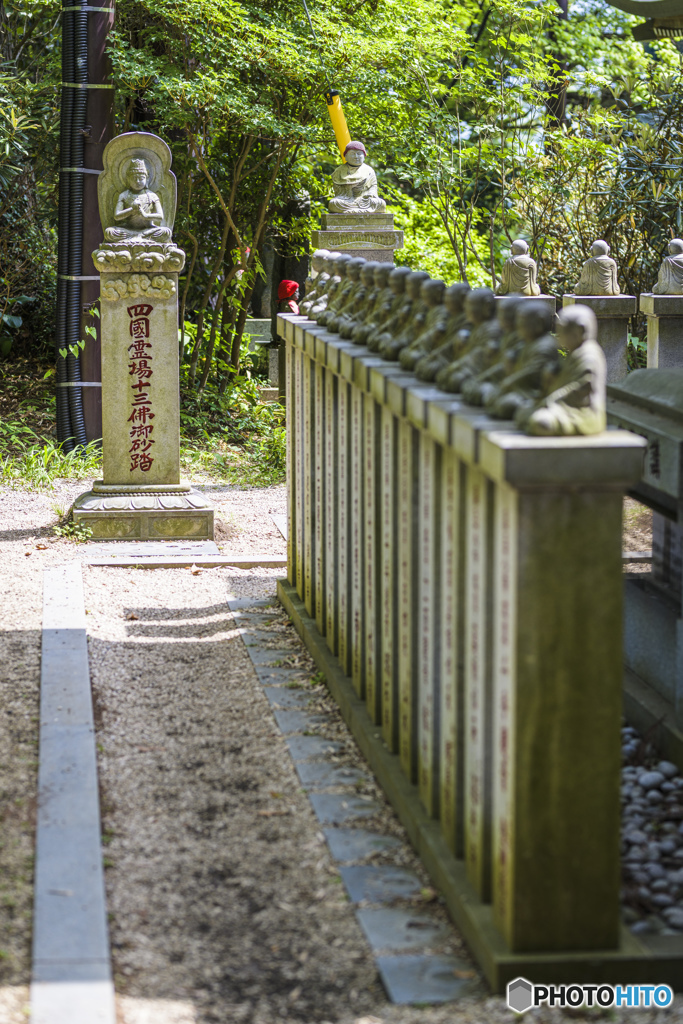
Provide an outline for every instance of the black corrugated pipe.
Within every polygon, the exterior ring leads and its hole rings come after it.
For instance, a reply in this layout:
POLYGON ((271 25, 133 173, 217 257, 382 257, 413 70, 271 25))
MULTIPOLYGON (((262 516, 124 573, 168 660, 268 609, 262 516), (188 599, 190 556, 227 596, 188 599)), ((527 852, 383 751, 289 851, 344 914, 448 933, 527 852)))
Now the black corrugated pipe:
MULTIPOLYGON (((81 285, 79 280, 68 280, 82 274, 83 199, 83 175, 69 170, 60 170, 60 191, 57 312, 57 350, 76 346, 80 338, 81 306, 81 285)), ((85 88, 73 88, 68 85, 86 85, 88 77, 87 46, 87 15, 85 0, 63 0, 63 7, 83 7, 76 11, 65 10, 62 16, 62 68, 63 78, 60 145, 61 168, 75 168, 84 166, 83 154, 87 92, 85 88)), ((69 352, 65 361, 57 352, 57 424, 58 438, 68 451, 86 442, 81 388, 77 387, 62 387, 64 383, 77 384, 81 379, 79 358, 69 352)))
MULTIPOLYGON (((69 452, 73 446, 68 394, 69 389, 63 386, 68 380, 66 359, 60 355, 59 349, 66 349, 66 327, 67 285, 69 241, 69 179, 71 175, 62 168, 71 167, 71 137, 73 89, 62 87, 61 94, 60 129, 60 155, 57 301, 56 308, 56 400, 57 438, 69 452)), ((67 11, 62 14, 62 82, 72 82, 74 73, 73 48, 73 12, 67 11)), ((63 0, 65 7, 70 0, 63 0)))
MULTIPOLYGON (((71 278, 82 274, 83 238, 83 173, 70 173, 69 199, 70 215, 69 234, 68 273, 71 278)), ((85 88, 74 89, 71 142, 71 166, 79 168, 84 166, 85 118, 86 114, 87 92, 85 88)), ((74 64, 74 83, 85 85, 88 81, 87 27, 88 13, 84 10, 73 12, 74 64)), ((67 284, 67 307, 66 322, 67 346, 77 347, 81 330, 81 282, 70 280, 67 284)), ((78 445, 85 445, 87 441, 83 412, 82 389, 78 387, 68 387, 72 432, 78 445)), ((67 371, 69 383, 81 382, 80 358, 69 352, 67 359, 67 371)))

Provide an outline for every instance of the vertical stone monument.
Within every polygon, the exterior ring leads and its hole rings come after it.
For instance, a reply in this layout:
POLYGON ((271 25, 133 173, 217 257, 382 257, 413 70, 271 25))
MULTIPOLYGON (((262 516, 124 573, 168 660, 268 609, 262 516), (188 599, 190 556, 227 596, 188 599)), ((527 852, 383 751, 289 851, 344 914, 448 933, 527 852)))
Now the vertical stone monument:
POLYGON ((73 519, 90 527, 95 539, 211 539, 213 535, 213 510, 205 498, 180 479, 179 446, 178 279, 186 254, 171 241, 176 203, 176 179, 170 169, 171 153, 165 142, 150 133, 132 132, 115 137, 104 150, 104 170, 97 183, 104 242, 92 255, 100 274, 103 413, 103 478, 75 501, 73 519))
POLYGON ((647 317, 647 368, 662 368, 683 367, 683 239, 675 238, 668 245, 668 255, 664 257, 658 276, 658 280, 651 293, 642 293, 640 297, 640 309, 647 317))
POLYGON ((607 383, 617 383, 627 376, 627 356, 629 320, 636 311, 636 296, 621 294, 617 278, 617 264, 610 256, 610 246, 604 240, 598 240, 591 246, 591 257, 584 263, 581 275, 572 295, 563 295, 563 307, 578 303, 588 306, 595 314, 598 324, 598 341, 605 354, 607 365, 607 383))
POLYGON ((373 169, 365 163, 366 149, 362 142, 350 141, 343 153, 347 162, 337 166, 331 177, 335 195, 329 204, 329 213, 322 216, 322 229, 312 233, 312 243, 316 248, 323 247, 380 262, 393 262, 393 251, 403 247, 403 232, 394 230, 392 213, 387 212, 385 201, 378 196, 376 175, 373 169))

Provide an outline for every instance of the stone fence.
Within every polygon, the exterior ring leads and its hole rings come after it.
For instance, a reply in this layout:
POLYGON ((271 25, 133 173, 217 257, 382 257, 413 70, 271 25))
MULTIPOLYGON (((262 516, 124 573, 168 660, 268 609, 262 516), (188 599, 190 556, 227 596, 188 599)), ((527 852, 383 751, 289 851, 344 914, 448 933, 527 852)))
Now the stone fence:
POLYGON ((288 581, 280 583, 279 595, 324 673, 379 780, 389 794, 452 914, 496 991, 519 974, 535 981, 680 981, 680 958, 663 964, 645 942, 621 928, 619 907, 620 735, 622 696, 622 495, 641 475, 644 440, 618 429, 587 437, 531 437, 471 406, 302 316, 280 315, 277 332, 286 342, 288 469, 288 581))

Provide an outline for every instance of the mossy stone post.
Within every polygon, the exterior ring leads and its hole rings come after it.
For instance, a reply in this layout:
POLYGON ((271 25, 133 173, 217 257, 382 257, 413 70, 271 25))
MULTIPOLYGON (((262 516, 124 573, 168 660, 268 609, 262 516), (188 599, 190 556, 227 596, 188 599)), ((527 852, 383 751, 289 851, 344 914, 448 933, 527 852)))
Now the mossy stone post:
POLYGON ((597 339, 605 354, 607 366, 607 383, 617 383, 626 377, 628 370, 627 355, 630 319, 636 313, 637 301, 635 296, 618 294, 620 295, 563 295, 563 307, 576 304, 586 305, 594 312, 598 322, 598 335, 597 339))
POLYGON ((213 511, 208 501, 180 479, 179 435, 178 276, 183 267, 186 254, 171 242, 176 200, 176 180, 170 169, 171 155, 167 144, 149 133, 132 132, 114 138, 104 150, 104 170, 97 183, 104 241, 92 258, 100 273, 103 419, 103 479, 94 483, 93 490, 79 497, 74 506, 74 521, 86 524, 96 539, 205 539, 213 537, 213 511))

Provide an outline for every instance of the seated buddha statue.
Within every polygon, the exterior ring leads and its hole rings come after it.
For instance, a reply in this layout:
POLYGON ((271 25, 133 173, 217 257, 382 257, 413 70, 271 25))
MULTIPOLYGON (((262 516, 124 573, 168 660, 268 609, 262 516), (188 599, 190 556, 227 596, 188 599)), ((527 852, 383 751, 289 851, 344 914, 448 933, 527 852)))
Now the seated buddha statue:
POLYGON ((473 326, 462 353, 437 374, 436 383, 439 388, 450 393, 459 393, 465 381, 479 373, 494 360, 499 350, 501 330, 496 314, 495 296, 489 288, 478 288, 470 291, 465 300, 465 310, 468 320, 473 326))
POLYGON ((398 330, 392 334, 386 333, 382 335, 378 350, 381 357, 389 362, 398 360, 400 351, 414 340, 424 327, 428 311, 428 306, 421 296, 422 283, 429 279, 429 274, 423 271, 411 271, 406 278, 404 311, 405 315, 398 330))
POLYGON ((683 295, 683 239, 671 239, 668 245, 668 255, 664 258, 659 271, 658 280, 653 289, 653 293, 667 295, 683 295))
POLYGON ((382 340, 400 327, 410 313, 411 303, 406 303, 406 281, 411 272, 409 267, 404 266, 394 267, 389 276, 388 283, 392 297, 385 296, 383 303, 376 313, 377 322, 362 339, 355 338, 352 340, 363 340, 370 351, 378 352, 382 340))
POLYGON ((558 317, 557 334, 558 344, 567 354, 552 385, 552 389, 531 408, 522 408, 515 417, 517 424, 529 434, 547 436, 592 435, 606 430, 606 362, 604 353, 597 341, 597 320, 592 310, 582 305, 573 305, 561 310, 558 317))
POLYGON ((537 401, 550 391, 559 371, 560 359, 556 340, 550 332, 555 328, 555 313, 541 301, 530 300, 519 303, 516 314, 516 330, 523 344, 510 372, 486 399, 485 406, 491 416, 501 419, 514 419, 520 410, 532 408, 537 401))
POLYGON ((499 384, 513 369, 515 361, 521 349, 522 343, 516 329, 516 314, 522 300, 522 296, 510 295, 499 301, 497 305, 497 315, 502 331, 498 353, 495 359, 479 374, 465 381, 462 388, 463 398, 469 405, 483 406, 487 399, 495 393, 499 384))
POLYGON ((431 351, 421 357, 415 365, 416 376, 422 381, 434 381, 438 373, 464 351, 471 327, 464 309, 465 299, 470 290, 470 286, 462 282, 457 282, 444 290, 443 301, 446 311, 443 336, 431 351))
POLYGON ((620 289, 617 279, 617 264, 609 255, 611 247, 603 240, 597 240, 591 247, 591 257, 584 263, 579 281, 574 289, 574 294, 578 295, 603 296, 615 296, 620 294, 620 289))
POLYGON ((399 362, 403 369, 413 370, 420 359, 443 341, 448 317, 448 312, 443 302, 445 287, 444 281, 436 279, 427 279, 421 284, 421 298, 427 306, 427 312, 423 328, 417 335, 411 343, 402 349, 399 355, 399 362))
POLYGON ((505 262, 502 269, 502 278, 497 290, 498 295, 518 294, 528 296, 536 296, 540 294, 540 288, 537 283, 537 266, 535 261, 528 253, 528 243, 522 239, 518 239, 512 242, 511 255, 505 262))
POLYGON ((343 152, 346 162, 336 167, 331 177, 335 194, 328 207, 330 212, 339 214, 374 213, 383 213, 386 209, 386 202, 377 195, 377 179, 374 170, 364 163, 366 155, 366 148, 360 141, 350 141, 343 152))
POLYGON ((124 177, 128 188, 119 195, 114 214, 115 225, 107 227, 104 232, 105 241, 118 242, 139 238, 163 243, 170 242, 172 238, 172 229, 161 225, 165 215, 158 195, 147 188, 149 174, 144 159, 132 159, 124 177))

